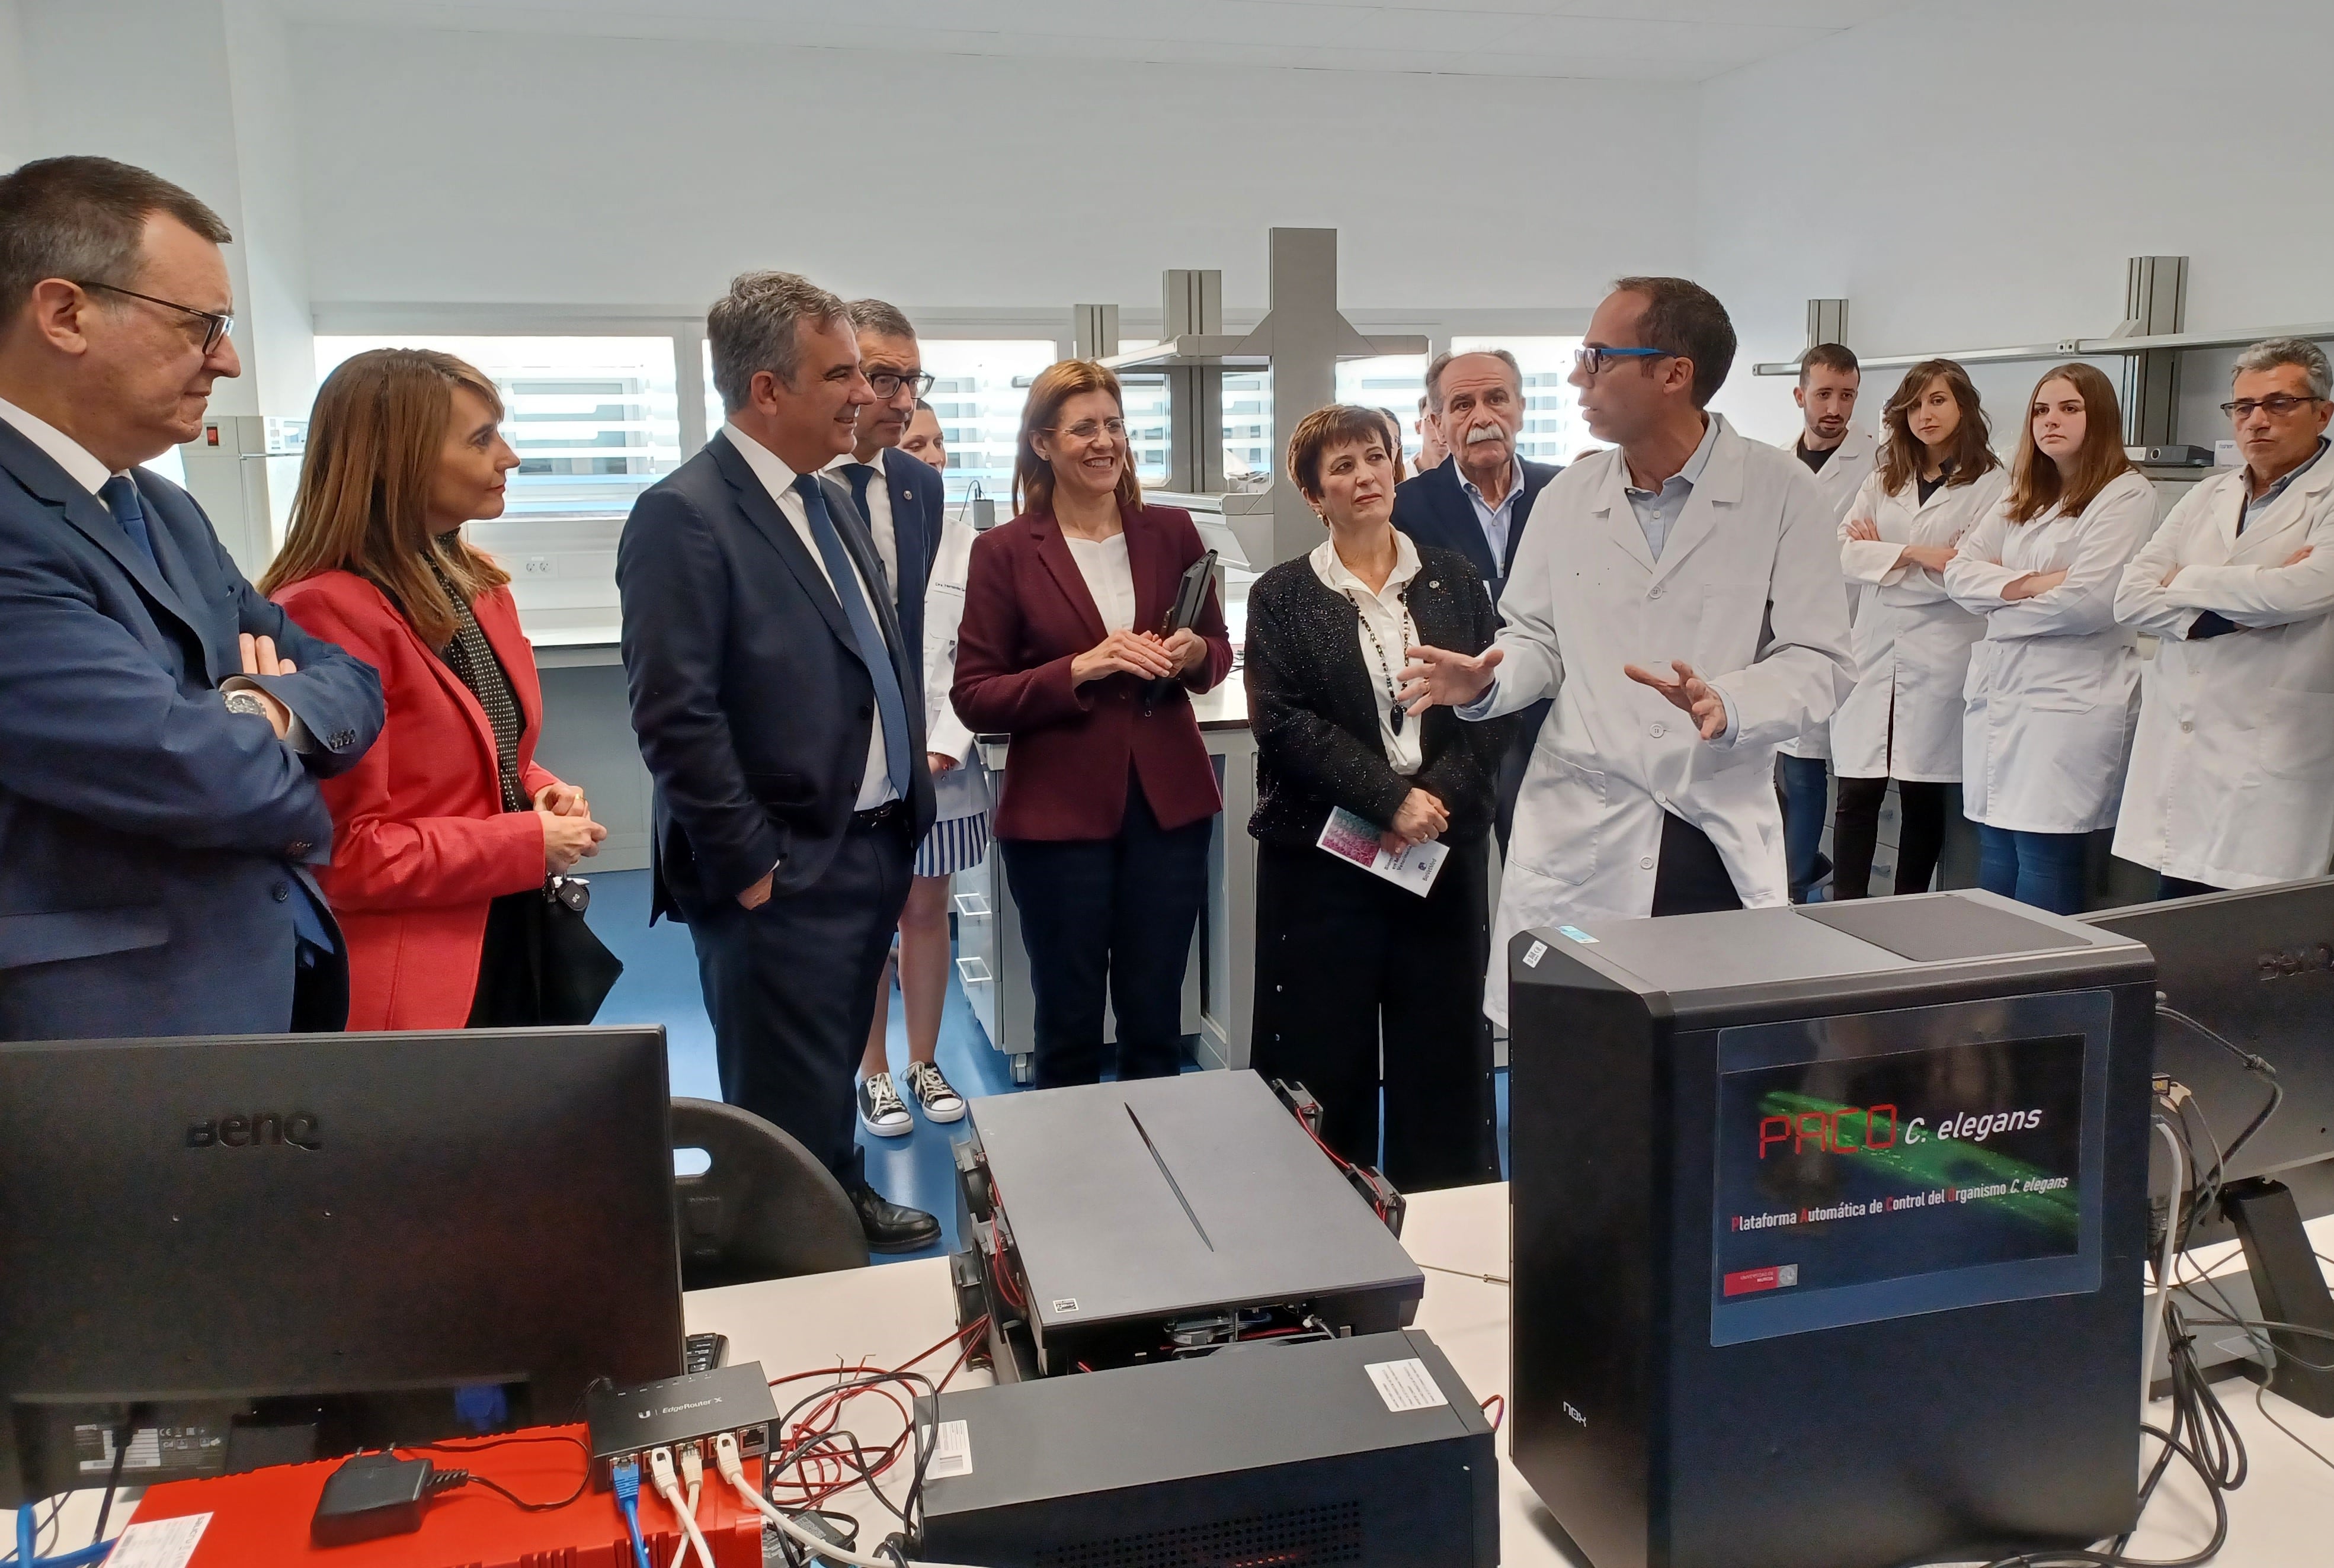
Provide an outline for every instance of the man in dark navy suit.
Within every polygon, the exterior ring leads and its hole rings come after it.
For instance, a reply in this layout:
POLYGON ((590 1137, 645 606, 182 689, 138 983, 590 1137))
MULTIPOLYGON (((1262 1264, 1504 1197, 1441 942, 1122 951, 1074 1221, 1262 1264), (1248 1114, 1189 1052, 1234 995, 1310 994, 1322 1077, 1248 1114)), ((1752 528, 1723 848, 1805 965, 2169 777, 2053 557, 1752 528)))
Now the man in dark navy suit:
POLYGON ((887 1202, 868 1183, 854 1135, 855 1073, 872 1018, 875 985, 908 892, 915 846, 934 816, 920 684, 921 649, 907 645, 880 556, 845 483, 824 469, 854 447, 857 416, 873 399, 844 303, 795 274, 743 274, 709 312, 707 338, 728 421, 698 455, 639 498, 622 533, 616 568, 633 725, 654 784, 652 913, 684 919, 697 950, 725 1099, 784 1128, 831 1169, 852 1197, 871 1248, 913 1251, 939 1239, 934 1217, 887 1202))
MULTIPOLYGON (((874 401, 859 409, 854 451, 837 458, 831 470, 849 482, 892 582, 895 604, 906 645, 922 658, 927 586, 940 540, 945 490, 940 472, 900 447, 933 377, 924 371, 915 328, 903 313, 882 300, 861 299, 846 305, 874 401)), ((874 1006, 855 1091, 858 1117, 868 1131, 889 1138, 911 1135, 914 1127, 906 1099, 912 1095, 936 1123, 962 1119, 965 1103, 932 1060, 934 1042, 911 1039, 905 1094, 891 1073, 887 1040, 892 971, 889 965, 878 976, 874 1006)), ((945 879, 919 877, 900 923, 901 986, 910 1017, 937 1016, 945 994, 950 947, 945 879)), ((935 779, 956 765, 956 759, 933 752, 925 760, 935 779)))
POLYGON ((190 495, 138 465, 199 435, 213 382, 239 374, 223 224, 196 197, 149 173, 101 159, 65 157, 28 164, 0 178, 0 1039, 188 1035, 343 1027, 348 987, 336 928, 306 868, 330 857, 333 826, 315 781, 349 768, 376 738, 384 713, 372 668, 302 631, 246 581, 190 495))
MULTIPOLYGON (((1427 371, 1427 406, 1450 456, 1437 467, 1423 470, 1397 487, 1393 522, 1417 543, 1461 552, 1475 566, 1497 603, 1537 496, 1560 468, 1521 459, 1516 447, 1525 409, 1520 367, 1511 352, 1501 349, 1437 356, 1427 371)), ((1505 852, 1517 794, 1548 702, 1545 699, 1522 711, 1510 745, 1501 759, 1495 817, 1497 837, 1505 852)))

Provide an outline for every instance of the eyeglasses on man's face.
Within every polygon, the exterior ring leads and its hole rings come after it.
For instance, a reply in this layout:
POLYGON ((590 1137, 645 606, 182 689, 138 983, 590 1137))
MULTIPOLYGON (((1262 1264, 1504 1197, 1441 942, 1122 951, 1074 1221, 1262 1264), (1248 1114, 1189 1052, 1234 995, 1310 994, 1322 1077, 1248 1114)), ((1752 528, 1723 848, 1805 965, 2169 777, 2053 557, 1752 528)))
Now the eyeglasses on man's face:
POLYGON ((108 284, 76 282, 76 285, 85 290, 103 291, 165 308, 191 319, 186 324, 191 329, 195 321, 203 323, 201 351, 207 355, 213 351, 220 341, 232 332, 236 318, 232 313, 225 313, 205 311, 108 284))
POLYGON ((2281 394, 2275 394, 2265 398, 2240 399, 2219 404, 2221 410, 2241 424, 2257 411, 2266 411, 2274 418, 2282 418, 2323 400, 2313 397, 2281 394))
POLYGON ((1593 379, 1608 363, 1623 360, 1674 357, 1667 351, 1645 347, 1606 347, 1584 346, 1575 350, 1574 358, 1576 368, 1586 377, 1593 379))
POLYGON ((888 370, 867 371, 867 380, 878 400, 888 400, 897 396, 903 388, 911 389, 914 395, 921 398, 930 391, 936 380, 935 375, 924 372, 902 372, 888 370))

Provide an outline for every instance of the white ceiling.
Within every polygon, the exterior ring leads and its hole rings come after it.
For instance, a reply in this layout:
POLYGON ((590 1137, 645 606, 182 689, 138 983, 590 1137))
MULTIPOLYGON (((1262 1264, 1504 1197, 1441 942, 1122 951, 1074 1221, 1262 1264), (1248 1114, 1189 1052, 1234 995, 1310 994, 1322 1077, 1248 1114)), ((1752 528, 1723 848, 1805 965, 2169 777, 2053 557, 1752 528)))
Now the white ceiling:
POLYGON ((800 46, 1103 61, 1276 66, 1317 70, 1662 82, 1698 82, 1772 56, 1907 6, 1912 0, 280 0, 295 21, 491 32, 793 43, 800 46))

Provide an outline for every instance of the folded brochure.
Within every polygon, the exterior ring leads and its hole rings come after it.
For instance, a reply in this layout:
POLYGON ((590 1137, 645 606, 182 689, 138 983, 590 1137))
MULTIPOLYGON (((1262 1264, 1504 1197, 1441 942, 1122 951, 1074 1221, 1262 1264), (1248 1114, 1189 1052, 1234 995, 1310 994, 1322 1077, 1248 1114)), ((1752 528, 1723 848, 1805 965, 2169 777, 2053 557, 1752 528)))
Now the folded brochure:
POLYGON ((1423 898, 1429 892, 1450 850, 1440 841, 1411 844, 1398 853, 1389 852, 1381 842, 1381 829, 1344 808, 1335 808, 1316 842, 1319 849, 1423 898))

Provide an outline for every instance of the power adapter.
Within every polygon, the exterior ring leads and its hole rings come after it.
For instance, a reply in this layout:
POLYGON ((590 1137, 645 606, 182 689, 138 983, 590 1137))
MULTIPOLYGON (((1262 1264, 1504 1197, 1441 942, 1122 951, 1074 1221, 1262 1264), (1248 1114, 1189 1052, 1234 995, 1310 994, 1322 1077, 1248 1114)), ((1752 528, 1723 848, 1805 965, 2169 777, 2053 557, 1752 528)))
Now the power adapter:
POLYGON ((419 1530, 431 1493, 435 1467, 427 1459, 400 1457, 389 1452, 355 1454, 327 1477, 310 1525, 311 1540, 319 1546, 342 1545, 419 1530))

